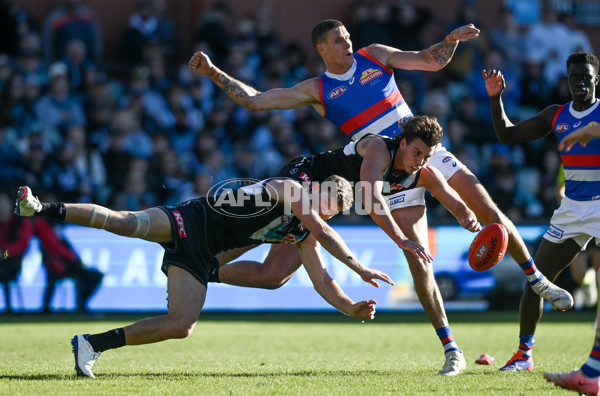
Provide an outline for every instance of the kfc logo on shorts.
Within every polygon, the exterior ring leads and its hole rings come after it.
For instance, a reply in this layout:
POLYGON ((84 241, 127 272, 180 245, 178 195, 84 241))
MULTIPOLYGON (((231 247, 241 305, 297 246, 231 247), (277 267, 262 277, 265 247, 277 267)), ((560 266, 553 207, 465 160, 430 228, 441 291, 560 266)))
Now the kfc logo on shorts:
POLYGON ((340 86, 338 87, 337 87, 331 91, 329 93, 327 96, 328 99, 334 99, 342 95, 347 89, 347 87, 345 86, 340 86))
POLYGON ((187 234, 185 228, 183 217, 179 211, 172 211, 173 214, 177 224, 178 232, 180 238, 187 238, 187 234))
POLYGON ((558 125, 557 124, 556 129, 555 127, 557 133, 559 133, 567 131, 569 129, 569 125, 564 123, 562 123, 558 125))

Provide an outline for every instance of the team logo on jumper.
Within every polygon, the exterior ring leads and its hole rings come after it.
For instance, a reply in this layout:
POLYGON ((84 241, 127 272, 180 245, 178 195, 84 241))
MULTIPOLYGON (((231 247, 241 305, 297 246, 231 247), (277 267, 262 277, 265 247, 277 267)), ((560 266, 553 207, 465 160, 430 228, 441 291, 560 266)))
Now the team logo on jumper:
POLYGON ((369 68, 362 73, 360 80, 361 85, 364 85, 370 82, 378 77, 382 76, 383 74, 382 70, 369 68))
POLYGON ((559 133, 567 131, 569 129, 569 125, 564 123, 562 123, 558 125, 557 124, 556 129, 555 127, 557 133, 559 133))
POLYGON ((399 191, 405 189, 405 185, 401 183, 393 183, 391 184, 390 185, 390 191, 399 191))
POLYGON ((546 232, 549 236, 559 239, 562 239, 564 234, 564 231, 552 225, 550 225, 546 232))
POLYGON ((329 93, 327 96, 328 99, 333 99, 338 97, 342 95, 347 89, 348 88, 344 85, 345 86, 340 86, 335 88, 331 91, 329 93))
POLYGON ((278 194, 276 190, 268 184, 256 179, 235 178, 222 181, 211 187, 207 194, 207 204, 210 208, 218 213, 229 217, 242 218, 247 218, 256 217, 269 212, 274 209, 278 200, 278 194))
POLYGON ((187 238, 187 234, 185 228, 183 217, 179 211, 172 211, 173 214, 177 225, 179 237, 182 238, 187 238))

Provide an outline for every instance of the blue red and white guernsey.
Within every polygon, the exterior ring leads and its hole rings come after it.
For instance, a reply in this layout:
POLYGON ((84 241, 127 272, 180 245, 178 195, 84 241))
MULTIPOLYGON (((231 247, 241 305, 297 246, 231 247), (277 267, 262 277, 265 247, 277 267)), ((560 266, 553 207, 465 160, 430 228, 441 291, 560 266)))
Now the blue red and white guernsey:
MULTIPOLYGON (((561 151, 560 155, 564 166, 565 178, 565 195, 569 198, 576 201, 587 201, 600 199, 600 139, 593 138, 585 148, 579 144, 575 144, 570 151, 561 151)), ((600 101, 596 101, 594 105, 584 111, 575 111, 572 107, 572 102, 560 106, 555 115, 552 126, 557 138, 560 143, 566 135, 581 127, 600 123, 600 101)))
POLYGON ((355 61, 350 70, 341 76, 326 72, 320 76, 319 83, 319 89, 320 99, 325 111, 324 117, 330 120, 340 129, 353 140, 357 140, 367 134, 378 134, 391 137, 400 133, 398 121, 413 115, 397 86, 394 77, 393 70, 389 70, 381 63, 367 53, 363 48, 353 54, 355 61))

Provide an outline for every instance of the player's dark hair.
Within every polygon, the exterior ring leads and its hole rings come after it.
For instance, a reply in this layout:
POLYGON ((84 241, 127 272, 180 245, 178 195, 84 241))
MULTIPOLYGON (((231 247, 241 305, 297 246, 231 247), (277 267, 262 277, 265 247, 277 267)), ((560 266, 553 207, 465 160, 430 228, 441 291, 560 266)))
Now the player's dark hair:
POLYGON ((312 29, 311 36, 312 43, 314 48, 316 49, 318 44, 324 41, 326 36, 328 32, 335 28, 339 27, 344 26, 342 22, 332 19, 328 19, 320 22, 312 29))
POLYGON ((582 51, 576 51, 569 56, 566 63, 568 69, 571 64, 577 64, 582 63, 591 65, 593 69, 595 74, 598 75, 600 67, 600 61, 595 55, 588 52, 582 51))
POLYGON ((407 145, 417 138, 422 140, 428 147, 432 147, 441 142, 443 134, 443 129, 435 117, 425 116, 414 116, 402 120, 400 126, 402 131, 400 135, 395 138, 398 139, 406 139, 407 145))
POLYGON ((327 185, 328 182, 334 184, 337 196, 337 202, 340 209, 342 211, 349 209, 352 205, 354 201, 354 197, 352 185, 348 181, 348 180, 338 175, 331 175, 324 179, 321 185, 327 185))

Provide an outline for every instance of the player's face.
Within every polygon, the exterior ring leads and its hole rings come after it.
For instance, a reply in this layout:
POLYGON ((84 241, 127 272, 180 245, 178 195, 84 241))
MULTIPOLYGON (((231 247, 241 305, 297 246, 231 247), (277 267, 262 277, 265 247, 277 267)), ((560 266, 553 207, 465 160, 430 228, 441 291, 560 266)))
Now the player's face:
POLYGON ((592 66, 586 63, 576 63, 570 65, 568 71, 568 82, 570 91, 574 101, 584 102, 593 100, 595 96, 595 90, 599 77, 595 74, 592 66))
POLYGON ((403 157, 402 163, 406 172, 410 174, 415 173, 425 166, 435 151, 435 146, 429 147, 420 139, 415 139, 409 144, 407 144, 405 139, 403 139, 400 144, 400 148, 403 154, 402 159, 403 157))
POLYGON ((336 191, 326 191, 326 190, 319 193, 319 203, 318 212, 320 216, 323 220, 327 220, 339 213, 340 209, 337 202, 336 191))
POLYGON ((332 29, 332 30, 328 32, 325 42, 321 46, 321 54, 326 62, 332 62, 339 64, 352 65, 354 61, 352 55, 353 51, 349 33, 344 26, 343 26, 332 29))

